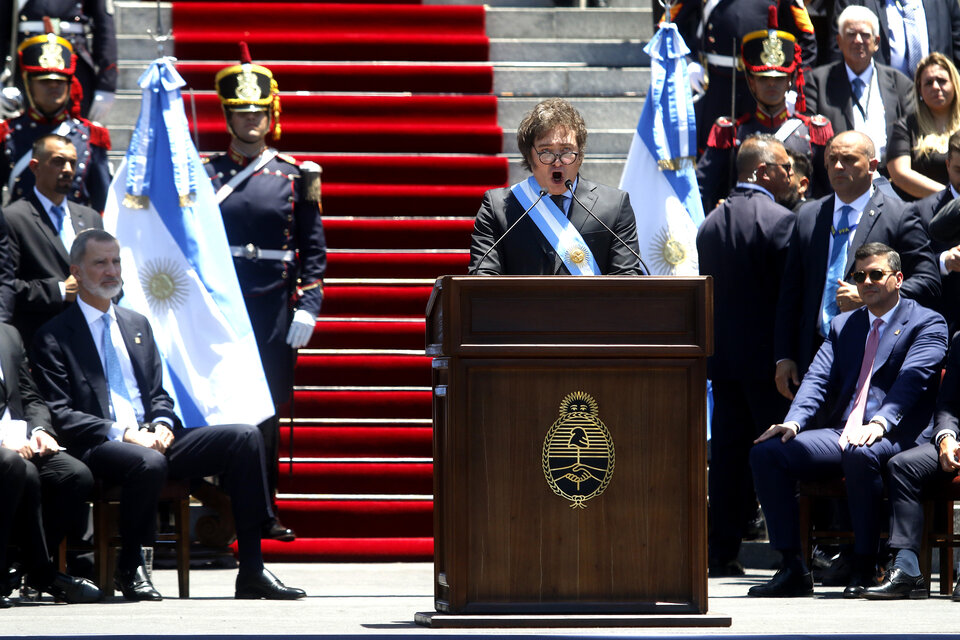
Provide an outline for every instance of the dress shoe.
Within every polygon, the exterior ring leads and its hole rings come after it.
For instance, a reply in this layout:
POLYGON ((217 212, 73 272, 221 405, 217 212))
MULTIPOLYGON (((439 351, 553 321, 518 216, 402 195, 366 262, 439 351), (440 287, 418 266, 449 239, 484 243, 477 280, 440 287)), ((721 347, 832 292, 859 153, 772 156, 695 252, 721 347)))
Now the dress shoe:
POLYGON ((286 527, 278 520, 274 519, 269 524, 264 526, 262 530, 262 538, 275 540, 285 542, 290 542, 296 539, 295 531, 286 527))
POLYGON ((708 576, 713 578, 724 577, 737 577, 745 575, 744 567, 736 559, 724 562, 720 561, 708 563, 708 576))
POLYGON ((792 569, 782 568, 776 572, 771 580, 764 584, 751 587, 748 591, 748 595, 754 597, 800 597, 813 595, 813 583, 810 572, 801 573, 792 569))
POLYGON ((864 568, 856 570, 851 577, 850 581, 843 591, 843 597, 849 599, 859 598, 867 588, 872 588, 878 586, 877 568, 875 566, 871 568, 864 568))
POLYGON ((146 569, 142 563, 134 571, 130 572, 117 570, 115 577, 115 587, 122 592, 123 596, 128 600, 135 601, 158 601, 162 600, 162 596, 154 587, 148 576, 146 569))
POLYGON ((894 567, 885 577, 882 583, 878 586, 868 588, 862 593, 862 597, 869 599, 885 600, 894 599, 925 599, 929 596, 923 575, 911 576, 898 567, 894 567))
POLYGON ((303 590, 286 586, 274 575, 268 569, 263 569, 261 573, 247 574, 239 573, 236 580, 235 599, 257 599, 280 600, 293 600, 301 598, 306 595, 303 590))
POLYGON ((88 580, 67 575, 63 573, 57 572, 51 582, 44 586, 31 584, 37 591, 49 593, 58 601, 70 603, 90 603, 99 601, 102 597, 102 592, 98 587, 88 580))
POLYGON ((854 572, 854 562, 852 554, 842 552, 831 561, 830 566, 822 571, 820 583, 824 586, 844 586, 848 585, 854 572))
POLYGON ((11 599, 5 596, 0 596, 0 609, 9 608, 13 606, 13 603, 11 599))

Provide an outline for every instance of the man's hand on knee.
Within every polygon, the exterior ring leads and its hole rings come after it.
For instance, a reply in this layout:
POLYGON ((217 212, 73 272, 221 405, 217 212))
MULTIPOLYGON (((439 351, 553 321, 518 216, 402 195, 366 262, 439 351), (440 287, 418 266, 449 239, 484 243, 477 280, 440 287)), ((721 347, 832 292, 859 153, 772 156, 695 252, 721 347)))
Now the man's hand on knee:
POLYGON ((780 436, 781 442, 786 443, 797 435, 800 426, 793 422, 789 422, 781 424, 776 424, 771 426, 754 441, 755 444, 780 436))
POLYGON ((960 443, 951 435, 947 435, 940 440, 939 447, 939 461, 942 469, 948 473, 955 473, 960 469, 960 443))

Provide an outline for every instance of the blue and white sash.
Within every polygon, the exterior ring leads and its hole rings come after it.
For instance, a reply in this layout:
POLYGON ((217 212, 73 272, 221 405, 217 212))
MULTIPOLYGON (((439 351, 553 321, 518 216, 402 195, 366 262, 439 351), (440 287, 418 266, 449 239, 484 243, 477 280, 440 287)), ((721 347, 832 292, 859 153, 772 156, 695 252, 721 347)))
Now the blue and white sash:
MULTIPOLYGON (((529 215, 548 242, 554 249, 572 275, 601 275, 601 272, 591 252, 583 238, 567 217, 549 197, 545 196, 534 208, 530 210, 529 215)), ((532 176, 526 180, 512 186, 511 191, 526 210, 536 201, 540 191, 540 186, 532 176)))

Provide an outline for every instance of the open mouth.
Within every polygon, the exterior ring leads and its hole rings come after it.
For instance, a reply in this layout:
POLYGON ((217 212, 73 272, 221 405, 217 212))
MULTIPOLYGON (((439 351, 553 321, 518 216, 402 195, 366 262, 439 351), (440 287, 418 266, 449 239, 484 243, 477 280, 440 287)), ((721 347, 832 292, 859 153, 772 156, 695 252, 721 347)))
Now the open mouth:
POLYGON ((551 174, 551 181, 556 184, 563 184, 564 181, 563 176, 563 172, 560 170, 554 170, 551 174))

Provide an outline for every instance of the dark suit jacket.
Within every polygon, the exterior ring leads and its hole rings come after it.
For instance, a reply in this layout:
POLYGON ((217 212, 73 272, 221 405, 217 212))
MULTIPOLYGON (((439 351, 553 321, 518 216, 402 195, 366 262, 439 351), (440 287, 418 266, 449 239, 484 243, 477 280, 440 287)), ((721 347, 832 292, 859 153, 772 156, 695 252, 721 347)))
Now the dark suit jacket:
MULTIPOLYGON (((808 114, 821 114, 827 117, 832 124, 835 133, 854 129, 854 99, 851 85, 848 79, 845 62, 841 60, 828 65, 818 67, 805 77, 805 93, 808 114)), ((875 64, 875 70, 881 100, 883 105, 887 139, 889 139, 895 122, 900 118, 916 110, 912 80, 897 70, 882 64, 875 64)), ((885 158, 881 158, 881 162, 885 163, 885 158)))
POLYGON ((956 333, 952 338, 946 365, 938 396, 934 420, 934 427, 930 437, 935 437, 942 429, 950 429, 956 439, 960 439, 960 333, 956 333))
MULTIPOLYGON (((875 414, 884 417, 889 426, 886 438, 906 444, 913 444, 930 423, 935 404, 941 367, 946 354, 947 342, 947 326, 941 315, 905 298, 901 298, 901 302, 881 336, 870 382, 871 386, 882 390, 887 394, 875 414)), ((866 307, 838 315, 832 322, 829 335, 817 353, 804 378, 784 421, 796 421, 802 429, 843 426, 842 415, 855 393, 871 322, 866 307)))
MULTIPOLYGON (((69 276, 69 255, 56 233, 35 194, 31 193, 28 197, 15 201, 3 209, 3 217, 8 235, 7 248, 9 256, 0 256, 0 261, 8 261, 13 265, 14 281, 15 307, 12 311, 13 322, 27 343, 39 326, 59 313, 65 306, 58 285, 69 276)), ((70 201, 68 205, 75 233, 90 228, 102 228, 102 220, 97 211, 70 201)))
MULTIPOLYGON (((809 365, 818 341, 819 312, 826 278, 830 231, 833 219, 834 199, 832 195, 805 204, 797 215, 797 222, 790 245, 776 313, 775 360, 790 359, 795 361, 802 376, 809 365)), ((927 305, 933 304, 940 296, 939 267, 933 255, 928 237, 916 215, 911 215, 902 201, 886 196, 878 189, 867 203, 855 232, 853 244, 848 253, 844 274, 849 274, 853 266, 855 249, 869 242, 883 242, 900 253, 905 279, 900 293, 927 305)))
MULTIPOLYGON (((960 53, 960 6, 955 0, 923 0, 924 13, 926 17, 929 52, 939 51, 958 64, 960 53)), ((889 26, 886 14, 886 4, 884 0, 835 0, 834 16, 838 16, 847 6, 855 4, 867 7, 878 16, 880 27, 880 46, 874 57, 875 61, 888 65, 890 61, 890 48, 888 34, 889 26)), ((831 62, 841 58, 836 40, 837 28, 835 19, 831 23, 831 62)))
MULTIPOLYGON (((510 233, 484 260, 477 273, 497 275, 560 275, 569 273, 562 261, 528 215, 510 233)), ((470 273, 484 254, 524 212, 524 208, 507 187, 486 191, 476 219, 471 241, 470 273)), ((570 203, 569 217, 592 252, 602 273, 640 275, 641 271, 636 257, 594 219, 575 200, 570 203)), ((627 243, 638 252, 636 222, 627 192, 588 181, 580 176, 575 195, 627 243)))
MULTIPOLYGON (((41 327, 35 336, 31 349, 31 357, 36 382, 52 413, 55 431, 72 454, 80 458, 90 449, 106 441, 111 425, 109 391, 100 358, 85 318, 78 305, 73 305, 41 327)), ((162 387, 162 365, 149 322, 144 316, 130 310, 116 307, 117 323, 132 363, 145 411, 145 422, 165 417, 179 425, 174 409, 174 402, 162 387)))
MULTIPOLYGON (((930 232, 931 223, 934 217, 940 209, 953 200, 953 196, 949 188, 909 204, 909 208, 914 211, 924 228, 931 236, 931 246, 933 254, 939 265, 939 255, 955 245, 936 239, 930 232)), ((939 299, 929 306, 944 315, 950 329, 951 334, 960 328, 960 273, 951 272, 946 276, 941 275, 942 293, 939 299)))
POLYGON ((715 352, 708 360, 708 375, 713 380, 772 379, 774 373, 773 338, 776 305, 789 242, 794 228, 795 214, 775 202, 764 193, 751 189, 733 189, 720 206, 710 212, 698 230, 697 241, 700 274, 714 277, 714 322, 715 352))
POLYGON ((21 419, 27 421, 28 431, 40 426, 48 428, 52 425, 51 415, 33 379, 25 349, 19 333, 11 325, 0 323, 0 366, 3 372, 3 379, 0 383, 0 416, 9 407, 13 419, 21 419))

